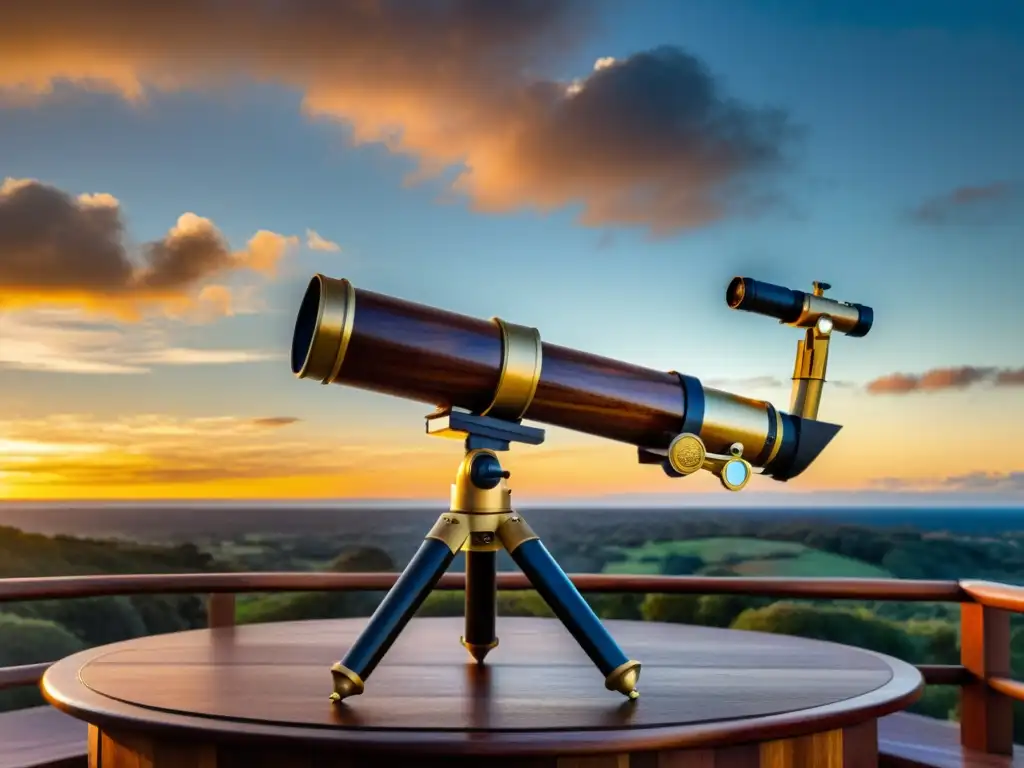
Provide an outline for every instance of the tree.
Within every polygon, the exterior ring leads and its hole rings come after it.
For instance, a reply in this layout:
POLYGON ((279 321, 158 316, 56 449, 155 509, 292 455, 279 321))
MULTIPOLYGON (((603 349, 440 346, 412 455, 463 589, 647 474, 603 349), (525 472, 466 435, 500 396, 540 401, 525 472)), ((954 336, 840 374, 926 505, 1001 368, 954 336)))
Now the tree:
POLYGON ((337 572, 393 572, 397 570, 395 565, 390 555, 382 549, 370 546, 371 547, 359 547, 346 550, 339 555, 330 563, 329 570, 337 572))
POLYGON ((92 646, 115 642, 145 635, 148 631, 145 623, 128 597, 96 597, 90 598, 24 602, 11 605, 6 611, 24 618, 48 621, 69 629, 87 645, 92 646))
POLYGON ((770 599, 739 595, 720 594, 720 595, 702 595, 698 602, 695 618, 695 623, 705 626, 725 628, 730 627, 735 619, 747 609, 767 606, 771 603, 770 599))
POLYGON ((587 594, 583 596, 597 615, 603 619, 634 620, 643 620, 643 614, 642 607, 645 596, 637 594, 620 593, 616 594, 587 594))
POLYGON ((641 607, 643 618, 648 621, 654 621, 689 624, 695 624, 699 605, 700 596, 696 595, 676 594, 652 594, 647 596, 641 607))
POLYGON ((910 637, 920 648, 914 659, 923 663, 942 664, 960 664, 959 633, 957 627, 950 622, 939 620, 911 620, 904 624, 910 637))
POLYGON ((663 561, 661 570, 664 575, 689 575, 697 573, 705 565, 705 561, 699 556, 679 554, 671 554, 663 561))
MULTIPOLYGON (((553 613, 538 593, 532 590, 511 592, 502 592, 497 595, 496 612, 498 616, 519 617, 553 617, 553 613)), ((462 617, 465 612, 465 592, 454 591, 437 591, 430 594, 417 612, 416 617, 462 617)))
POLYGON ((792 635, 835 642, 872 650, 910 661, 914 655, 915 645, 908 635, 896 625, 875 616, 869 612, 817 607, 786 602, 777 602, 767 607, 747 610, 740 614, 732 624, 734 629, 792 635))
MULTIPOLYGON (((12 666, 52 662, 82 650, 84 646, 78 638, 62 626, 52 621, 25 618, 10 614, 0 613, 0 666, 12 666)), ((42 697, 36 688, 24 687, 0 692, 0 711, 16 709, 44 704, 42 697)))

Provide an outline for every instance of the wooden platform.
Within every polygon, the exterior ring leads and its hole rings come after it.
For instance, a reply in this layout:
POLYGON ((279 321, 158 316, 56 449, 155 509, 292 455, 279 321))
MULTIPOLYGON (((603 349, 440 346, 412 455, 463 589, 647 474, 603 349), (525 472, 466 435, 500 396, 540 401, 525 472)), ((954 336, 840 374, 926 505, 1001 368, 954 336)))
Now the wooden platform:
POLYGON ((73 719, 51 707, 33 707, 27 709, 0 713, 0 768, 86 768, 87 724, 73 719))
POLYGON ((701 765, 844 766, 877 765, 877 717, 902 709, 918 697, 922 678, 911 665, 870 652, 801 638, 676 625, 610 621, 607 625, 629 656, 644 662, 638 702, 604 690, 602 677, 561 626, 554 620, 503 618, 499 621, 500 644, 482 668, 471 664, 458 642, 463 623, 456 619, 415 619, 367 683, 366 693, 337 708, 326 699, 332 687, 328 668, 357 636, 364 620, 269 624, 155 636, 86 651, 57 663, 44 678, 44 691, 54 705, 90 723, 90 746, 96 766, 122 765, 127 757, 155 766, 301 765, 350 766, 416 754, 416 765, 478 765, 485 754, 488 765, 629 766, 701 765))
MULTIPOLYGON (((897 713, 880 718, 878 723, 879 765, 885 768, 1013 768, 1024 765, 1024 748, 1017 747, 1013 757, 985 755, 961 747, 958 723, 906 713, 897 713)), ((88 768, 87 751, 87 724, 50 707, 36 707, 31 709, 0 714, 0 768, 88 768)))
POLYGON ((899 713, 882 718, 879 722, 879 764, 885 768, 1019 768, 1024 766, 1024 748, 1015 745, 1013 756, 989 755, 962 747, 959 723, 941 720, 908 713, 899 713))

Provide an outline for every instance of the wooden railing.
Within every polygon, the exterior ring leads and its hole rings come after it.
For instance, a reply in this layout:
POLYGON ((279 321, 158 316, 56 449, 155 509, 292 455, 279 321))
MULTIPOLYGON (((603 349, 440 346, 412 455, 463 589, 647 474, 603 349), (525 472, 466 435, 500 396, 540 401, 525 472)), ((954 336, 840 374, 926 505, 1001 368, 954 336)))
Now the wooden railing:
MULTIPOLYGON (((996 755, 1010 755, 1013 751, 1013 701, 1024 701, 1024 684, 1010 677, 1010 612, 1024 612, 1024 588, 980 581, 949 581, 825 578, 762 578, 580 574, 570 578, 583 593, 684 594, 718 594, 753 595, 778 598, 936 602, 961 603, 961 665, 918 665, 924 679, 930 685, 956 685, 961 687, 960 734, 965 748, 996 755)), ((0 602, 124 595, 204 593, 208 595, 208 623, 212 628, 235 624, 235 594, 256 592, 383 591, 395 583, 397 573, 268 572, 87 576, 14 579, 0 580, 0 602)), ((0 689, 38 684, 49 663, 0 668, 0 689)), ((524 576, 515 572, 498 575, 499 591, 519 591, 533 589, 524 576)), ((463 590, 464 574, 452 573, 442 576, 438 590, 463 590)))

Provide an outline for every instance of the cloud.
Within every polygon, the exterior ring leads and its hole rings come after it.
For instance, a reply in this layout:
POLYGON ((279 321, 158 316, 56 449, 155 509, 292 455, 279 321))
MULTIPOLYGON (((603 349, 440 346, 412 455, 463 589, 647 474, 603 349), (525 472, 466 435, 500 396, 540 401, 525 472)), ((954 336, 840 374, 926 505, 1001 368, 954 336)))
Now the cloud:
POLYGON ((979 492, 1012 493, 1024 492, 1024 469, 1005 472, 993 472, 977 471, 964 474, 933 478, 880 477, 871 479, 868 483, 869 487, 893 492, 916 491, 935 491, 961 493, 979 492))
POLYGON ((997 386, 1024 386, 1024 367, 1017 369, 1008 369, 999 371, 996 375, 994 381, 997 386))
POLYGON ((708 386, 727 390, 752 388, 763 389, 774 389, 787 387, 791 383, 774 376, 765 375, 761 376, 730 378, 711 378, 702 382, 708 386))
POLYGON ((989 383, 999 386, 1024 386, 1024 368, 1016 369, 1001 369, 990 367, 960 366, 962 367, 932 369, 922 374, 892 373, 869 382, 866 387, 867 391, 872 394, 907 394, 917 392, 930 392, 954 389, 964 389, 982 383, 989 383))
POLYGON ((230 288, 207 282, 244 269, 272 277, 286 250, 298 240, 267 231, 256 232, 241 251, 232 251, 224 237, 209 219, 185 212, 160 240, 143 243, 137 248, 130 248, 118 200, 107 193, 75 195, 38 181, 7 179, 0 187, 0 297, 6 307, 70 304, 114 313, 135 320, 148 308, 159 306, 163 311, 181 315, 193 310, 230 312, 230 288))
POLYGON ((1019 189, 1008 182, 994 182, 985 185, 963 186, 941 195, 927 199, 911 210, 910 217, 916 222, 929 225, 990 223, 1004 212, 1005 204, 1016 199, 1019 189))
POLYGON ((328 444, 318 445, 300 437, 282 438, 273 426, 283 427, 290 417, 237 417, 185 418, 159 414, 144 414, 112 419, 69 414, 29 420, 0 421, 0 476, 15 486, 123 486, 168 483, 188 483, 333 474, 345 469, 346 462, 359 460, 361 449, 328 444))
MULTIPOLYGON (((782 379, 776 376, 762 375, 762 376, 727 378, 710 378, 701 382, 710 387, 732 391, 741 392, 746 389, 789 389, 792 385, 792 379, 782 379)), ((855 385, 851 382, 840 380, 827 380, 827 387, 848 389, 855 385)))
POLYGON ((261 427, 274 428, 288 426, 299 422, 301 420, 296 417, 279 416, 275 417, 261 417, 252 420, 254 424, 261 427))
POLYGON ((1009 472, 975 472, 946 478, 942 485, 960 490, 999 491, 1024 492, 1024 471, 1013 471, 1009 472))
POLYGON ((219 365, 258 362, 278 359, 281 355, 264 350, 219 349, 183 347, 170 345, 165 328, 146 323, 126 327, 117 324, 83 321, 75 310, 36 310, 8 313, 0 318, 0 368, 68 374, 146 374, 158 366, 219 365))
POLYGON ((324 238, 314 230, 307 228, 306 235, 306 244, 309 249, 320 251, 337 252, 341 250, 340 246, 336 243, 324 238))
POLYGON ((762 185, 769 174, 787 166, 790 149, 801 134, 781 110, 748 104, 726 93, 703 63, 679 48, 663 47, 619 59, 604 56, 582 78, 564 77, 570 58, 595 22, 594 4, 581 0, 508 0, 491 3, 463 0, 417 3, 373 2, 327 3, 316 0, 250 3, 243 9, 214 0, 185 0, 171 4, 56 0, 42 4, 19 3, 6 10, 0 39, 0 84, 23 99, 32 92, 43 97, 61 82, 108 90, 139 101, 150 88, 207 90, 240 81, 279 84, 302 93, 307 115, 338 120, 350 127, 355 143, 378 142, 419 162, 411 181, 438 176, 450 168, 460 169, 452 185, 479 210, 496 212, 524 208, 546 211, 572 206, 586 226, 636 225, 660 235, 700 226, 727 216, 755 214, 774 204, 776 195, 762 185))

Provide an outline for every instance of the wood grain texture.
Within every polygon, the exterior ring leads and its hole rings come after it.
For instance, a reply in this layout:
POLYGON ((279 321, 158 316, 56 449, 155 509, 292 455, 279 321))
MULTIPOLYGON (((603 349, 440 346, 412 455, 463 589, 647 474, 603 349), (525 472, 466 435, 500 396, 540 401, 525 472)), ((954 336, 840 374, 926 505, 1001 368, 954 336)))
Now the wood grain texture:
POLYGON ((352 337, 336 383, 343 384, 438 406, 457 406, 476 411, 485 408, 493 397, 500 377, 502 361, 502 333, 495 323, 410 302, 357 288, 352 337))
POLYGON ((0 690, 28 685, 36 685, 51 664, 47 663, 38 663, 6 667, 0 667, 0 690))
POLYGON ((502 642, 482 669, 470 663, 458 640, 462 628, 460 619, 414 619, 368 682, 366 693, 340 708, 329 704, 330 666, 357 636, 365 620, 313 621, 194 631, 133 640, 79 653, 52 666, 44 679, 43 690, 54 705, 105 728, 151 729, 204 734, 209 739, 237 738, 349 744, 352 748, 439 754, 601 754, 720 745, 793 737, 855 724, 902 708, 918 697, 922 679, 913 667, 877 654, 833 644, 790 637, 677 625, 611 621, 607 626, 630 656, 644 662, 639 701, 630 703, 603 688, 603 679, 557 621, 543 619, 503 618, 498 622, 502 642))
POLYGON ((963 746, 960 740, 960 729, 957 723, 935 719, 910 713, 900 713, 881 718, 878 722, 879 765, 883 768, 1011 768, 1024 766, 1024 748, 1016 746, 1012 755, 991 755, 963 746))
POLYGON ((207 603, 207 626, 211 628, 230 627, 235 625, 236 611, 236 596, 232 593, 215 593, 208 596, 207 603))
MULTIPOLYGON (((1007 768, 1024 765, 1024 749, 1016 746, 1014 756, 986 755, 961 746, 958 724, 906 713, 884 716, 878 723, 871 721, 844 730, 844 768, 874 768, 879 765, 891 768, 1007 768), (856 753, 850 754, 851 744, 858 748, 856 753)), ((50 768, 85 768, 87 740, 85 724, 48 707, 35 708, 0 714, 0 768, 24 768, 39 766, 50 768)), ((751 754, 759 751, 758 744, 714 749, 674 750, 660 752, 635 752, 630 755, 630 768, 736 768, 751 765, 751 754)), ((219 768, 238 766, 259 766, 266 749, 231 745, 219 750, 219 768)), ((446 768, 458 768, 459 760, 455 758, 438 758, 446 768)), ((88 743, 95 744, 99 737, 99 729, 89 726, 88 743)), ((545 762, 536 759, 535 766, 554 768, 554 758, 545 762)), ((426 763, 417 762, 417 768, 426 768, 426 763)), ((90 768, 100 768, 94 761, 90 768)))
POLYGON ((877 768, 879 756, 878 745, 878 720, 871 720, 844 729, 842 742, 843 762, 844 768, 877 768))
POLYGON ((0 768, 23 768, 27 766, 52 765, 57 766, 72 765, 83 766, 85 762, 87 731, 87 725, 50 707, 33 707, 0 714, 0 768))
MULTIPOLYGON (((704 749, 625 753, 602 755, 488 757, 485 764, 491 768, 856 768, 877 767, 877 763, 847 762, 842 746, 847 734, 842 729, 828 732, 766 743, 704 749)), ((327 748, 305 748, 300 745, 274 747, 259 750, 234 744, 198 745, 186 742, 171 742, 140 734, 104 734, 96 755, 95 768, 272 768, 375 768, 381 764, 380 756, 327 748)), ((480 758, 417 756, 414 760, 415 768, 480 768, 480 758)))
POLYGON ((683 428, 684 397, 680 380, 675 374, 646 368, 550 344, 544 342, 542 373, 533 402, 525 414, 528 419, 643 447, 662 448, 683 428))
POLYGON ((987 607, 1001 609, 1019 613, 1024 612, 1024 587, 977 580, 961 580, 959 584, 969 599, 987 607))
POLYGON ((973 679, 961 687, 961 736, 964 747, 993 754, 1010 755, 1013 749, 1013 701, 1006 695, 989 687, 986 681, 990 677, 1010 677, 1010 617, 1008 611, 977 604, 961 605, 961 662, 973 679))

